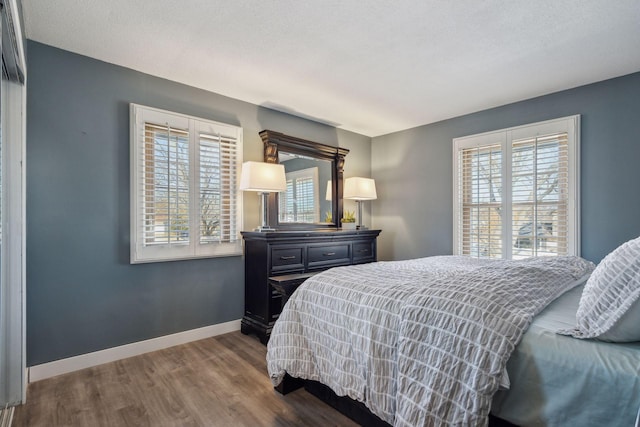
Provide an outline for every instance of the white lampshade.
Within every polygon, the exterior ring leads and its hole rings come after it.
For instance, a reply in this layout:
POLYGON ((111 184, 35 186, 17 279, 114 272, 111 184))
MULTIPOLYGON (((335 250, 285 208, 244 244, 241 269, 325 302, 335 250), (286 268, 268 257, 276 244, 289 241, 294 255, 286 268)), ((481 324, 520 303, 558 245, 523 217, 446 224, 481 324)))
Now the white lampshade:
POLYGON ((373 200, 377 198, 375 183, 374 179, 357 177, 346 178, 344 185, 343 196, 344 199, 357 200, 373 200))
POLYGON ((242 168, 240 184, 240 190, 261 192, 265 193, 286 191, 286 179, 284 166, 280 164, 249 161, 242 164, 242 168))

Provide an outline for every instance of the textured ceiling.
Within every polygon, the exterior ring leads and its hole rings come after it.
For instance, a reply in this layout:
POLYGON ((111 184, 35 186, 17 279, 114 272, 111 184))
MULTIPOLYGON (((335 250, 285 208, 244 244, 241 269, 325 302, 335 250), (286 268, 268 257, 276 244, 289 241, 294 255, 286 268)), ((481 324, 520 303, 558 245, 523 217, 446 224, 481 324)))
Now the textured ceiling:
POLYGON ((640 71, 640 0, 246 0, 22 0, 27 38, 39 42, 256 104, 327 123, 369 136, 377 136, 556 91, 640 71))

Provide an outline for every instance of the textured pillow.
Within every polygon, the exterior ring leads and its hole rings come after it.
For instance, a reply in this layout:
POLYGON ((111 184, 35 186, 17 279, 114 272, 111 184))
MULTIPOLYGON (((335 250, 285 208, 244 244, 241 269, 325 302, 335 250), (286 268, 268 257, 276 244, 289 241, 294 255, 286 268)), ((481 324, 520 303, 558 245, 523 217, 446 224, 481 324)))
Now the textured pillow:
POLYGON ((637 298, 636 300, 622 317, 606 332, 598 336, 597 339, 600 340, 612 342, 625 342, 640 341, 640 298, 637 298))
POLYGON ((593 272, 586 284, 582 294, 576 316, 577 328, 573 330, 560 332, 579 338, 595 338, 606 341, 623 342, 640 341, 640 237, 623 244, 605 257, 593 272))

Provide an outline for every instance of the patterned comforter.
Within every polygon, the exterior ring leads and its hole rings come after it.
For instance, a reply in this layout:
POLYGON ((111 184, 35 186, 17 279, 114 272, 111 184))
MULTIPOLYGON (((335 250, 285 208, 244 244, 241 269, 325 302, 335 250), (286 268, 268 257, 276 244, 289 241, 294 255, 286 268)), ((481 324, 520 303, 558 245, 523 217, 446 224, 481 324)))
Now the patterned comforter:
POLYGON ((330 387, 337 394, 361 401, 377 416, 394 426, 453 425, 481 426, 487 424, 492 396, 497 389, 507 360, 534 316, 553 300, 572 287, 593 270, 593 264, 578 257, 532 258, 520 261, 477 260, 464 257, 448 256, 425 258, 407 261, 384 262, 336 268, 317 274, 303 283, 289 300, 274 327, 268 346, 267 360, 269 373, 274 385, 278 385, 286 372, 295 377, 318 381, 330 387))

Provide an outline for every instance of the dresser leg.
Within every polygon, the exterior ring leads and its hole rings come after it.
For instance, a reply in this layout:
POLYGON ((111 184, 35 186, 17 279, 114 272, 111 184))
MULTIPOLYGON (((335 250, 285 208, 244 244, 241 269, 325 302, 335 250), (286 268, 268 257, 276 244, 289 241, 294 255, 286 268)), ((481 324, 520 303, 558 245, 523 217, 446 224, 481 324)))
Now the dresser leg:
POLYGON ((264 325, 250 318, 245 316, 241 321, 241 333, 245 335, 250 335, 252 334, 257 336, 262 344, 265 345, 268 343, 272 327, 271 325, 264 325))
POLYGON ((245 335, 249 335, 252 331, 252 328, 251 328, 243 323, 241 323, 241 333, 245 335))

